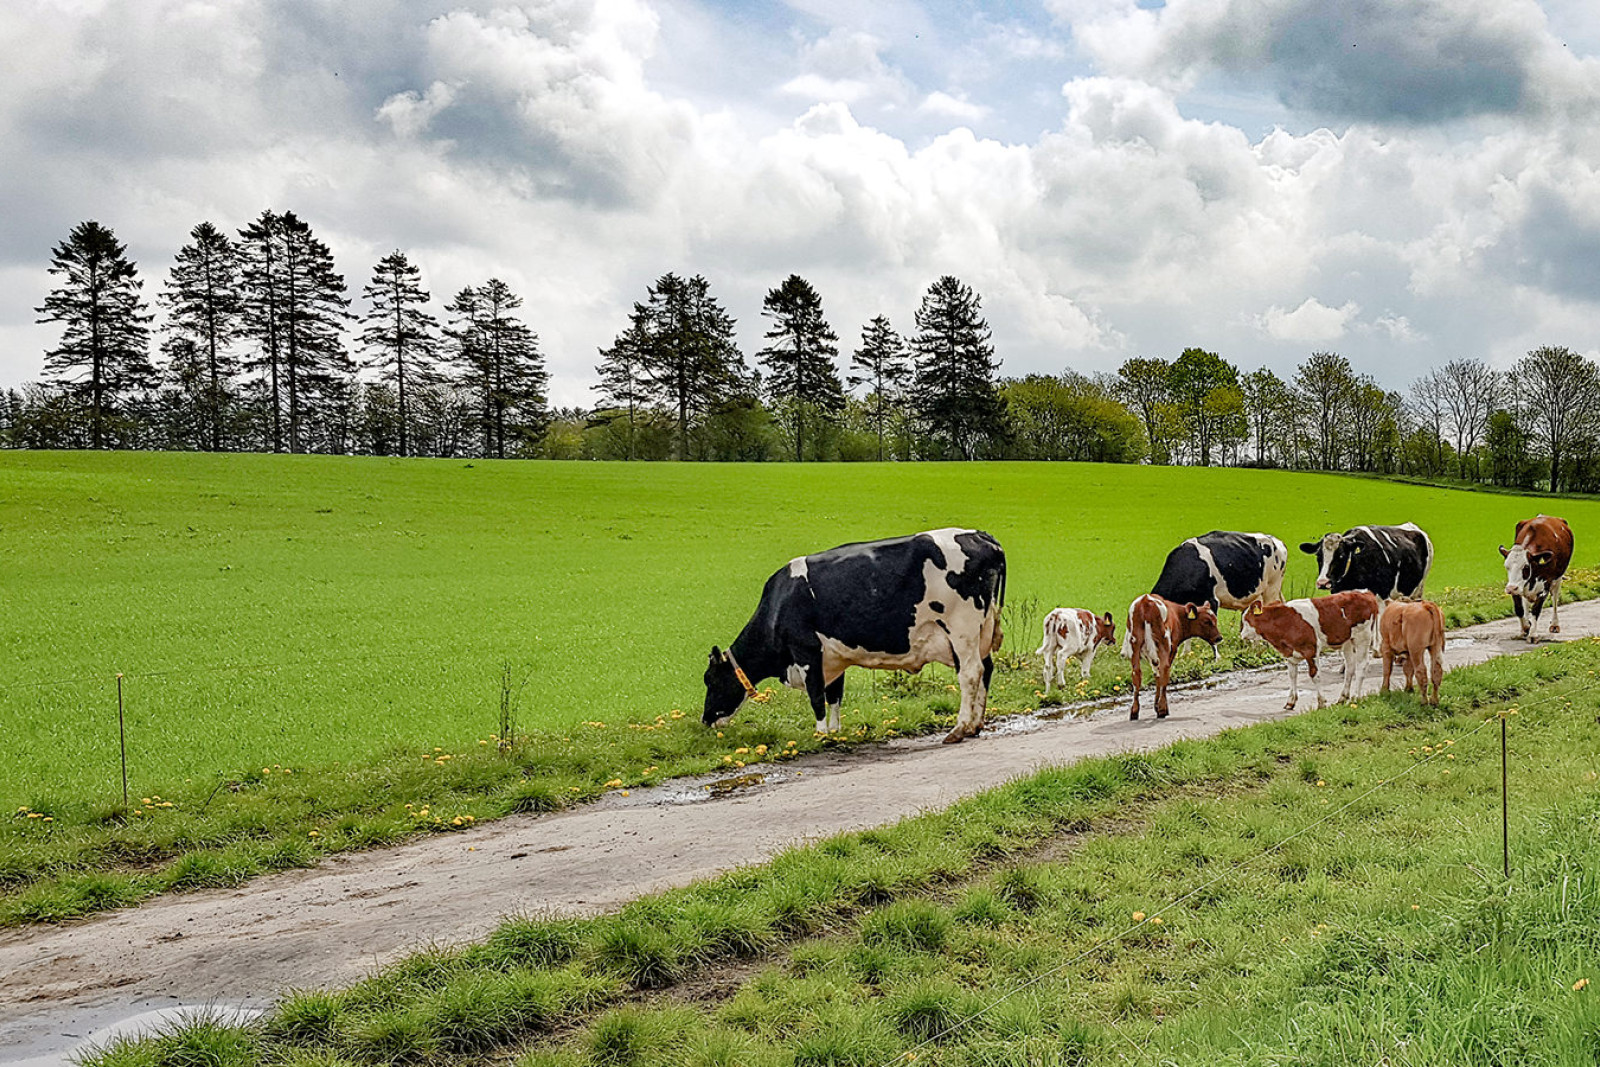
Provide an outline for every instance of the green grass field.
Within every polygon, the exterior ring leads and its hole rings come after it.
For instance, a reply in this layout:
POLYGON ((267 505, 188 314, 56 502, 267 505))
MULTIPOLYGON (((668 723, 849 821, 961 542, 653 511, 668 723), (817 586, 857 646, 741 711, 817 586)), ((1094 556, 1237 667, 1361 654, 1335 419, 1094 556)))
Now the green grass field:
MULTIPOLYGON (((743 712, 724 743, 698 728, 704 653, 738 633, 768 575, 790 557, 832 545, 948 525, 985 527, 1007 548, 1011 603, 1085 606, 1117 614, 1152 582, 1167 551, 1185 537, 1217 527, 1270 531, 1292 544, 1354 523, 1418 521, 1439 549, 1431 589, 1469 618, 1506 610, 1498 552, 1516 520, 1542 509, 1563 511, 1583 539, 1600 502, 1520 499, 1338 477, 1256 471, 1055 464, 737 466, 430 461, 315 457, 0 453, 0 526, 8 607, 0 650, 0 809, 14 813, 0 833, 0 922, 63 917, 174 887, 230 883, 264 867, 306 862, 311 851, 376 844, 419 829, 402 800, 472 819, 555 806, 621 782, 728 766, 734 746, 811 747, 809 710, 798 693, 743 712), (520 726, 546 735, 514 765, 492 759, 504 666, 530 680, 520 699, 520 726), (115 674, 123 671, 131 786, 139 829, 121 813, 115 674), (80 880, 71 900, 18 899, 15 890, 68 874, 80 880), (199 849, 218 857, 151 882, 152 870, 199 849), (143 890, 103 880, 125 868, 143 890)), ((902 706, 885 678, 853 674, 844 723, 854 738, 932 727, 955 706, 936 681, 902 706)), ((1004 712, 1037 703, 1032 676, 1004 673, 992 703, 1004 712)), ((1293 551, 1287 593, 1305 595, 1314 577, 1312 559, 1293 551)), ((1008 635, 1009 661, 1037 646, 1036 616, 1008 635)), ((1096 692, 1126 677, 1125 664, 1101 656, 1096 692)))

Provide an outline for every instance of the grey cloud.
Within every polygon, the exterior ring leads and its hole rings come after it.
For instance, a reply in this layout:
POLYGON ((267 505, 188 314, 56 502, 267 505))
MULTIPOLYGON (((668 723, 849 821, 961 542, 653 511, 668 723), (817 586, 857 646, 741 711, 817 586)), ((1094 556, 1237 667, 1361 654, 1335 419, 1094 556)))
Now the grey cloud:
POLYGON ((1519 284, 1592 304, 1600 300, 1600 221, 1577 214, 1568 198, 1546 185, 1530 191, 1526 210, 1510 234, 1485 255, 1490 266, 1503 276, 1519 284))
POLYGON ((1403 124, 1431 124, 1481 115, 1512 114, 1534 106, 1535 69, 1547 57, 1550 41, 1538 6, 1497 0, 1351 0, 1274 0, 1263 4, 1236 1, 1220 9, 1183 8, 1162 23, 1161 55, 1185 69, 1214 68, 1263 84, 1289 107, 1328 118, 1403 124))

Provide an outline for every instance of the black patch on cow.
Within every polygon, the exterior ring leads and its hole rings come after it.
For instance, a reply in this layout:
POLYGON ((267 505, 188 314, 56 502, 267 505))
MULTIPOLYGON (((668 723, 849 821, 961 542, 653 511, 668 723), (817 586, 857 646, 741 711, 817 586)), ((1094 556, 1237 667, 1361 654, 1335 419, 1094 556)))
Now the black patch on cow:
POLYGON ((931 610, 937 613, 943 613, 945 609, 941 601, 929 601, 929 606, 931 610))
MULTIPOLYGON (((1266 561, 1275 549, 1271 542, 1248 534, 1229 531, 1212 531, 1194 539, 1209 549, 1230 599, 1241 600, 1253 593, 1262 580, 1266 561)), ((1150 592, 1177 603, 1209 603, 1215 610, 1220 607, 1221 592, 1197 546, 1187 541, 1169 552, 1160 576, 1150 592)))
POLYGON ((987 612, 990 606, 1003 596, 1005 574, 1004 555, 997 541, 987 533, 980 531, 958 533, 954 538, 967 560, 961 572, 947 571, 947 582, 960 596, 973 602, 980 612, 987 612))
MULTIPOLYGON (((1432 558, 1431 546, 1422 531, 1395 526, 1376 526, 1365 528, 1354 528, 1344 533, 1327 567, 1331 592, 1367 590, 1382 598, 1398 595, 1410 598, 1417 596, 1430 567, 1432 558)), ((1321 574, 1325 552, 1319 541, 1315 552, 1321 574)))

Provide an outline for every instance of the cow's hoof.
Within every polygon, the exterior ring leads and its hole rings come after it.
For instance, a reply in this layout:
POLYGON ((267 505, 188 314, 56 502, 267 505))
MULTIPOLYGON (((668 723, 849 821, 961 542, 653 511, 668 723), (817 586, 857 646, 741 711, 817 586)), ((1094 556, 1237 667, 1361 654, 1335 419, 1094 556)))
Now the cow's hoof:
POLYGON ((942 742, 944 744, 955 744, 963 741, 966 736, 958 727, 946 735, 942 742))
POLYGON ((1298 700, 1290 699, 1284 706, 1284 710, 1289 711, 1293 711, 1298 700))
POLYGON ((1168 717, 1170 711, 1164 710, 1156 710, 1156 719, 1164 719, 1168 717))
POLYGON ((1129 717, 1130 721, 1137 721, 1139 718, 1139 711, 1135 709, 1130 712, 1129 717))
POLYGON ((1548 628, 1548 632, 1553 634, 1562 632, 1559 625, 1552 625, 1548 628))

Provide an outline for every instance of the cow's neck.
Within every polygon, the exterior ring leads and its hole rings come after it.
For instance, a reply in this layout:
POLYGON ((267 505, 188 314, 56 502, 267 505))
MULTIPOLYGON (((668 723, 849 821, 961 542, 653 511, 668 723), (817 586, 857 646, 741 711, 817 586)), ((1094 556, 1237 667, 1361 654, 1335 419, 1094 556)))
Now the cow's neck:
POLYGON ((788 665, 780 661, 782 657, 781 652, 765 639, 752 633, 752 624, 747 626, 729 645, 731 653, 752 683, 782 675, 788 665))

